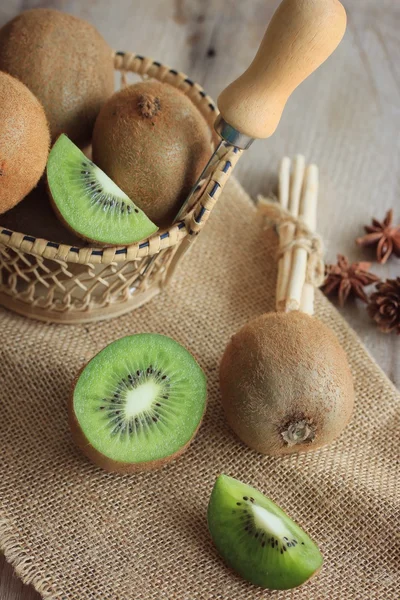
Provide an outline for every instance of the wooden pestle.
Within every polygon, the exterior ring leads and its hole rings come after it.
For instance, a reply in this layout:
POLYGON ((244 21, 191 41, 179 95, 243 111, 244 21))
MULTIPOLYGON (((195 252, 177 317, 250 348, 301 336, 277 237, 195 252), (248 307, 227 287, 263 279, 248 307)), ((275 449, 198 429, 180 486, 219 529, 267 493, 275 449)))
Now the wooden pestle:
MULTIPOLYGON (((346 13, 339 0, 283 0, 270 22, 255 58, 245 72, 223 90, 218 99, 220 114, 215 121, 215 129, 222 139, 239 148, 246 149, 255 138, 268 138, 273 134, 279 122, 286 103, 292 92, 331 55, 341 41, 346 29, 346 13)), ((167 280, 172 277, 179 260, 188 249, 196 236, 188 235, 181 243, 168 269, 167 280)), ((205 176, 208 167, 212 165, 217 147, 176 217, 181 218, 199 181, 205 176)), ((195 210, 187 225, 189 230, 199 232, 207 218, 198 221, 198 214, 195 210)), ((205 191, 207 210, 207 217, 216 201, 210 196, 215 183, 211 181, 205 191)), ((154 261, 154 256, 143 271, 142 276, 148 271, 154 261)))
POLYGON ((249 68, 220 94, 217 102, 223 118, 233 129, 250 138, 267 138, 273 134, 278 124, 287 101, 294 89, 324 62, 338 46, 344 34, 346 26, 346 13, 341 3, 337 0, 283 0, 272 18, 256 55, 249 68))

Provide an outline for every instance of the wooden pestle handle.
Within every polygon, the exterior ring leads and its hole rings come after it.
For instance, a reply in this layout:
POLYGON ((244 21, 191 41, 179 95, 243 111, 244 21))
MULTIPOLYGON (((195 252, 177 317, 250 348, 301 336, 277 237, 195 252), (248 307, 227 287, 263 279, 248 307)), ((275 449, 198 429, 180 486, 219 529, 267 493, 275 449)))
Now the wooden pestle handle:
POLYGON ((247 70, 221 93, 218 99, 218 106, 224 120, 241 133, 253 138, 267 138, 273 134, 278 124, 287 101, 294 89, 324 62, 333 52, 341 41, 346 29, 346 12, 339 0, 283 0, 274 15, 268 27, 255 58, 247 70))

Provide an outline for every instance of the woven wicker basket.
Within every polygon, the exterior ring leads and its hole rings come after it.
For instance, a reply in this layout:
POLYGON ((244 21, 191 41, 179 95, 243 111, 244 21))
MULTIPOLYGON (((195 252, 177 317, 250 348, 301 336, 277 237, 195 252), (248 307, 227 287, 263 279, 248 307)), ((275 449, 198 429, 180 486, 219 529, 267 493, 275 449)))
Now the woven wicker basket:
MULTIPOLYGON (((170 279, 179 258, 196 237, 204 225, 240 155, 240 151, 233 148, 223 148, 217 165, 214 169, 209 180, 198 193, 191 208, 181 221, 141 242, 125 247, 106 247, 71 246, 9 230, 0 226, 0 304, 23 315, 49 322, 79 323, 114 317, 138 307, 156 295, 170 279)), ((180 89, 193 101, 212 129, 217 113, 214 103, 201 87, 183 74, 148 58, 136 54, 117 52, 114 58, 114 66, 122 75, 121 82, 125 85, 127 72, 135 73, 144 78, 152 78, 171 84, 180 89)))

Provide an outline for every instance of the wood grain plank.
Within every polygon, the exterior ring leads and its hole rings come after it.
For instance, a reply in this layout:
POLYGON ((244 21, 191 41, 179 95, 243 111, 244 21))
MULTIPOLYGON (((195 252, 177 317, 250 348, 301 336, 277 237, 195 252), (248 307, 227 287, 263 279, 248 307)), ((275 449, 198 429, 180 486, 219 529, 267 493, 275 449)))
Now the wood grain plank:
POLYGON ((16 575, 12 567, 5 560, 3 556, 0 556, 0 600, 38 600, 41 598, 32 587, 24 585, 20 579, 16 575))
MULTIPOLYGON (((254 143, 238 165, 236 175, 251 195, 267 194, 274 184, 278 161, 285 154, 303 153, 320 167, 321 184, 319 218, 319 229, 327 244, 327 261, 334 261, 337 251, 346 254, 353 260, 373 257, 355 246, 354 240, 373 216, 382 217, 389 207, 395 207, 400 222, 400 181, 398 176, 400 164, 399 114, 400 98, 400 6, 396 0, 347 0, 345 4, 349 15, 349 26, 344 41, 334 56, 295 92, 289 101, 277 133, 272 139, 254 143)), ((82 2, 78 0, 9 0, 0 4, 0 26, 23 9, 40 6, 55 7, 86 19, 95 25, 114 48, 135 51, 151 56, 189 74, 214 97, 248 66, 256 51, 267 23, 279 0, 248 0, 244 3, 233 0, 120 0, 116 3, 105 0, 82 2)), ((400 387, 400 339, 379 333, 369 320, 363 305, 356 302, 342 311, 376 360, 394 383, 400 387)), ((14 576, 11 567, 0 557, 0 600, 32 600, 40 598, 30 587, 26 587, 14 576)), ((400 276, 400 260, 392 259, 385 267, 373 264, 373 270, 383 278, 400 276)))

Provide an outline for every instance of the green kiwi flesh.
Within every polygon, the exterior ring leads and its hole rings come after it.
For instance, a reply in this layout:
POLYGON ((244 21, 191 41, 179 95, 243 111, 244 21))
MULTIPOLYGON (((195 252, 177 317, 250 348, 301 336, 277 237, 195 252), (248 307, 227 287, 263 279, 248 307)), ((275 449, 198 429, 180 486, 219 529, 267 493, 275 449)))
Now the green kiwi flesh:
POLYGON ((293 588, 301 585, 321 569, 323 558, 318 548, 300 527, 293 522, 276 504, 255 489, 231 477, 220 475, 217 479, 212 492, 208 508, 208 526, 215 545, 227 564, 245 579, 263 588, 280 590, 293 588))
POLYGON ((108 245, 125 245, 137 242, 153 234, 158 228, 150 220, 108 176, 83 154, 79 148, 63 133, 55 143, 50 153, 47 165, 47 180, 53 205, 57 214, 66 225, 82 238, 108 245))
POLYGON ((98 465, 110 471, 129 472, 158 468, 182 452, 194 436, 201 422, 206 403, 206 378, 201 368, 191 354, 182 345, 170 338, 159 334, 143 333, 122 338, 110 344, 92 359, 81 372, 75 383, 70 404, 70 421, 75 438, 82 450, 98 465))

